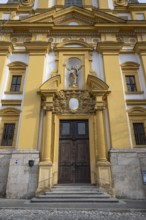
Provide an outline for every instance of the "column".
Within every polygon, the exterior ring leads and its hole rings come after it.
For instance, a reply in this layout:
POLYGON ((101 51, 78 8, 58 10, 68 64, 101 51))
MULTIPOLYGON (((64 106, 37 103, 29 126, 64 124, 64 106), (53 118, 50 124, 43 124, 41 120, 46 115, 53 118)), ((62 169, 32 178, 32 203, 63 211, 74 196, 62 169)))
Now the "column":
POLYGON ((46 112, 45 119, 44 123, 45 123, 44 127, 46 128, 44 129, 43 130, 43 134, 44 132, 43 136, 44 140, 42 156, 41 160, 42 162, 46 162, 52 164, 52 160, 51 156, 52 150, 52 127, 53 119, 52 121, 53 116, 52 118, 53 102, 53 96, 50 96, 46 98, 46 106, 44 107, 46 112))
POLYGON ((145 81, 146 81, 146 43, 144 42, 138 42, 135 46, 135 52, 139 54, 140 56, 143 68, 145 81))
POLYGON ((98 52, 100 51, 102 54, 105 73, 105 80, 111 92, 109 96, 108 97, 108 103, 109 121, 111 133, 111 147, 116 149, 123 148, 129 148, 131 147, 128 127, 128 122, 126 114, 125 102, 124 97, 124 89, 122 83, 122 76, 120 71, 119 54, 120 50, 123 45, 122 43, 113 42, 109 43, 107 42, 103 42, 98 44, 98 52))
POLYGON ((107 153, 106 144, 105 135, 104 118, 103 114, 104 108, 104 102, 102 101, 102 97, 96 97, 96 104, 95 108, 96 112, 96 126, 97 132, 96 130, 97 134, 97 150, 98 154, 97 161, 103 162, 107 161, 107 153))
POLYGON ((104 92, 100 97, 97 92, 95 108, 96 114, 96 136, 97 134, 96 143, 97 154, 96 169, 97 183, 101 189, 112 195, 113 195, 112 180, 111 169, 111 165, 107 158, 107 153, 106 140, 105 131, 104 114, 105 104, 103 100, 104 92))
POLYGON ((39 165, 39 181, 38 185, 37 194, 38 194, 45 191, 47 187, 47 189, 51 188, 53 183, 52 166, 52 143, 53 139, 52 130, 53 117, 52 113, 53 107, 53 95, 46 94, 48 95, 47 96, 45 102, 44 110, 46 114, 45 114, 43 122, 43 142, 41 152, 41 161, 39 165))

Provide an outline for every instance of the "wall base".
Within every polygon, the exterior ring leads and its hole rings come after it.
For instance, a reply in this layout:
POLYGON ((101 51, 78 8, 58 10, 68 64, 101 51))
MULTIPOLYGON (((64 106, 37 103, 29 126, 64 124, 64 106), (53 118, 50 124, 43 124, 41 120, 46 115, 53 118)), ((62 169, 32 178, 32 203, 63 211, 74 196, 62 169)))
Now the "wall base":
POLYGON ((146 172, 146 149, 130 149, 126 150, 122 149, 120 150, 111 150, 110 155, 112 167, 112 173, 114 184, 116 195, 116 196, 120 198, 137 199, 145 199, 146 197, 146 185, 144 185, 142 175, 142 171, 145 170, 146 172))
POLYGON ((39 167, 39 181, 37 191, 36 190, 36 195, 41 194, 39 193, 43 193, 47 190, 51 190, 51 188, 53 184, 52 167, 52 162, 40 162, 39 167))
POLYGON ((115 196, 114 194, 114 190, 112 186, 111 168, 111 164, 107 161, 105 162, 97 162, 97 182, 101 190, 106 192, 114 197, 115 196))
POLYGON ((10 164, 8 178, 7 185, 6 196, 7 198, 22 199, 27 199, 32 198, 35 194, 37 188, 38 178, 38 172, 39 156, 39 152, 37 151, 28 151, 16 150, 18 151, 14 151, 10 160, 10 164), (34 160, 34 166, 30 167, 28 163, 29 160, 34 160))
POLYGON ((8 149, 4 150, 5 149, 0 149, 0 197, 5 197, 6 195, 6 189, 8 177, 9 170, 10 158, 11 160, 13 150, 9 149, 11 150, 8 149))

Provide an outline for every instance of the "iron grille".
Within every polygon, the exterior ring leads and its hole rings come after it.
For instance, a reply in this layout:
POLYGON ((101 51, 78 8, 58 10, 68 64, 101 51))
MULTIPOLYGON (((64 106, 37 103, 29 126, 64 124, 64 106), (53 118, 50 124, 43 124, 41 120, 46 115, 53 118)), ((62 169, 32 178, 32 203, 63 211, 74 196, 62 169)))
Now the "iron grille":
POLYGON ((5 123, 4 126, 2 140, 1 145, 4 146, 12 146, 13 144, 13 140, 15 127, 15 123, 5 123))
POLYGON ((135 80, 135 76, 133 76, 129 75, 131 76, 126 76, 126 78, 127 90, 131 92, 137 91, 136 82, 135 80))
POLYGON ((145 145, 146 143, 146 135, 144 127, 144 123, 133 123, 134 132, 136 144, 139 145, 145 145))
POLYGON ((65 5, 66 7, 71 6, 75 6, 82 7, 82 0, 66 0, 65 3, 65 5))
POLYGON ((14 91, 20 91, 21 82, 22 76, 18 75, 17 76, 13 76, 12 79, 10 91, 14 92, 12 91, 16 92, 14 91))

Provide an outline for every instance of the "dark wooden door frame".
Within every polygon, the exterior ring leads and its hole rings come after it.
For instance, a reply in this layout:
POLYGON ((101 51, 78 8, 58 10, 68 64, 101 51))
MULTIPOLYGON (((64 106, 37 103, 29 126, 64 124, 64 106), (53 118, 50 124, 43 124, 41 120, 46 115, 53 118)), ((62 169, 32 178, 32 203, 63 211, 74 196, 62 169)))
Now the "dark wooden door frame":
POLYGON ((89 142, 88 120, 60 120, 60 131, 59 152, 59 183, 89 183, 90 181, 90 163, 89 142))

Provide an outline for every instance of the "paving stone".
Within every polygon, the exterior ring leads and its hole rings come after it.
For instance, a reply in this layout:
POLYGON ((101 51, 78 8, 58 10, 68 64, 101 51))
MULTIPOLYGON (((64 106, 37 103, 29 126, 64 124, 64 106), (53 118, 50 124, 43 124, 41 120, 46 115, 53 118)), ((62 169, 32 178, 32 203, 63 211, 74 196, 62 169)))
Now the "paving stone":
POLYGON ((0 210, 0 220, 146 220, 146 212, 131 210, 123 212, 122 210, 120 211, 112 211, 108 210, 104 211, 92 210, 59 210, 55 209, 49 210, 29 210, 17 209, 19 210, 13 209, 4 209, 0 210))

